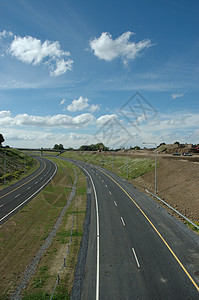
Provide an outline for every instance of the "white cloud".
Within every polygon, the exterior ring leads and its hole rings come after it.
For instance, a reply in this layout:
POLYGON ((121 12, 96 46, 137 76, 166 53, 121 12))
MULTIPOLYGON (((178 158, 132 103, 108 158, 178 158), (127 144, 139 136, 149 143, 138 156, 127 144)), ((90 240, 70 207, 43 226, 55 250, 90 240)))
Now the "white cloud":
POLYGON ((3 110, 5 111, 0 111, 0 118, 6 118, 11 116, 11 112, 9 111, 3 110))
POLYGON ((178 116, 174 118, 169 120, 167 124, 171 126, 175 126, 176 127, 181 126, 179 127, 186 125, 186 121, 189 117, 190 116, 181 115, 183 116, 178 116))
POLYGON ((91 112, 99 111, 100 109, 100 105, 96 104, 97 105, 91 104, 93 105, 89 105, 89 101, 88 98, 83 98, 81 95, 78 100, 74 99, 71 104, 69 104, 65 110, 67 110, 73 112, 87 110, 91 112))
POLYGON ((79 115, 75 117, 67 116, 69 115, 60 114, 52 116, 34 116, 26 114, 21 114, 14 116, 16 117, 11 117, 11 114, 7 115, 1 112, 0 115, 0 126, 8 127, 21 126, 41 127, 62 128, 81 128, 86 126, 91 123, 94 119, 94 117, 91 113, 87 113, 79 115))
POLYGON ((63 115, 56 115, 49 117, 44 117, 24 115, 19 115, 12 117, 9 111, 6 113, 0 112, 0 126, 3 130, 2 133, 8 145, 15 147, 28 147, 32 148, 45 147, 53 147, 55 143, 62 143, 66 147, 73 147, 78 148, 84 144, 96 143, 100 141, 104 142, 106 146, 117 148, 124 144, 121 142, 126 141, 126 145, 138 145, 143 147, 143 141, 153 141, 158 144, 162 142, 172 143, 177 140, 182 143, 198 143, 199 137, 198 123, 199 115, 198 113, 179 112, 159 114, 157 118, 139 125, 139 132, 130 124, 123 125, 122 120, 115 119, 117 116, 113 114, 100 116, 96 121, 92 114, 84 114, 74 118, 63 115), (91 117, 93 121, 92 125, 102 125, 99 130, 94 126, 90 126, 82 131, 84 124, 90 125, 91 117), (184 122, 181 120, 187 120, 184 122))
POLYGON ((97 103, 96 105, 92 104, 91 106, 90 104, 89 111, 92 112, 99 111, 100 109, 100 107, 97 103))
POLYGON ((12 147, 27 148, 38 148, 42 147, 51 148, 56 144, 62 143, 65 148, 71 147, 78 148, 82 145, 86 143, 91 144, 91 142, 97 143, 98 141, 94 138, 92 134, 82 133, 70 132, 66 133, 56 132, 45 132, 39 129, 37 130, 28 130, 21 128, 4 128, 3 134, 7 144, 12 147))
POLYGON ((58 76, 63 74, 67 71, 72 69, 73 60, 69 59, 64 58, 70 56, 70 52, 61 50, 60 45, 58 41, 52 42, 47 40, 42 43, 42 41, 38 39, 34 38, 30 36, 22 37, 18 36, 14 36, 14 40, 11 42, 8 53, 15 57, 19 60, 25 63, 29 64, 38 65, 42 63, 46 64, 49 67, 51 76, 58 76))
POLYGON ((85 110, 86 109, 89 107, 88 101, 90 101, 86 98, 82 98, 84 97, 80 96, 79 99, 76 100, 76 99, 73 100, 71 104, 67 106, 67 110, 72 112, 85 110))
POLYGON ((111 35, 107 32, 103 32, 99 38, 93 38, 90 42, 90 46, 94 53, 99 59, 103 59, 107 61, 110 61, 118 57, 122 58, 124 64, 126 64, 129 60, 133 60, 138 56, 139 56, 141 51, 152 46, 152 44, 150 40, 149 39, 143 40, 137 43, 128 41, 133 34, 132 32, 128 31, 119 36, 117 39, 113 40, 111 35))
POLYGON ((59 105, 63 105, 64 104, 66 100, 64 99, 62 99, 59 104, 59 105))
POLYGON ((0 32, 0 39, 8 37, 12 37, 15 35, 11 32, 10 32, 3 30, 4 31, 0 32))
POLYGON ((117 118, 117 115, 115 114, 112 114, 108 115, 104 115, 98 118, 97 121, 97 125, 103 125, 108 122, 108 121, 113 120, 117 118))
POLYGON ((64 59, 56 61, 56 68, 52 67, 53 70, 49 73, 53 76, 59 76, 65 74, 68 70, 72 70, 73 60, 69 59, 66 61, 64 59))
POLYGON ((171 98, 174 99, 179 98, 184 96, 184 93, 180 93, 176 94, 175 93, 171 95, 171 98))

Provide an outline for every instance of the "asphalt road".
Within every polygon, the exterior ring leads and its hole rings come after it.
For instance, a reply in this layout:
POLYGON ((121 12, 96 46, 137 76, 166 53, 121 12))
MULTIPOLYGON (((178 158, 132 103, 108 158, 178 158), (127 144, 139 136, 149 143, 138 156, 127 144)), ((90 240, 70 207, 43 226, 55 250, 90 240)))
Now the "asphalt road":
POLYGON ((57 168, 56 164, 42 157, 37 157, 40 163, 39 168, 33 173, 29 176, 21 180, 15 184, 8 187, 0 192, 0 226, 9 218, 20 209, 28 202, 32 200, 47 184, 54 176, 56 174, 57 168))
POLYGON ((151 299, 199 299, 199 238, 193 233, 183 224, 170 216, 166 210, 146 195, 141 193, 129 183, 118 176, 102 168, 80 162, 72 161, 76 164, 82 167, 92 186, 91 193, 91 214, 88 249, 87 254, 83 288, 82 290, 81 299, 86 300, 91 299, 100 300, 151 299))

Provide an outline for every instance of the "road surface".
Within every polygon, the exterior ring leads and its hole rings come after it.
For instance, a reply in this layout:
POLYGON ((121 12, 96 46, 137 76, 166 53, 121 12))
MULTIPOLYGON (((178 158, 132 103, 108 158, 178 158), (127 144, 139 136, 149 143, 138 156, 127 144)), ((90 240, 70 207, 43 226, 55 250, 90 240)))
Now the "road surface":
POLYGON ((29 176, 21 180, 15 184, 10 186, 5 189, 0 191, 0 226, 9 218, 20 209, 28 202, 34 198, 46 185, 55 175, 57 170, 57 166, 52 162, 46 159, 41 157, 37 157, 40 163, 39 168, 33 173, 29 176))
POLYGON ((76 161, 72 161, 81 167, 90 181, 92 187, 91 196, 91 214, 89 240, 83 286, 81 293, 81 299, 86 300, 91 299, 100 300, 151 299, 195 299, 199 299, 199 240, 197 236, 184 226, 185 225, 170 216, 166 210, 160 206, 146 195, 141 193, 129 183, 118 176, 102 168, 76 161))

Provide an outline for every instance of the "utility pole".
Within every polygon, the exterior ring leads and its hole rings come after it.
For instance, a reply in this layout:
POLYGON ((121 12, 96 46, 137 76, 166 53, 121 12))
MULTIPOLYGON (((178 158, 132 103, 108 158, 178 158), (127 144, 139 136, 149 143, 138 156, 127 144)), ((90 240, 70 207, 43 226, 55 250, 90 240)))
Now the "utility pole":
POLYGON ((154 194, 158 193, 157 192, 157 145, 158 144, 154 143, 149 142, 151 143, 145 142, 143 142, 143 144, 154 145, 155 145, 155 189, 154 194))
POLYGON ((4 185, 6 185, 6 150, 4 147, 4 185))
POLYGON ((128 147, 127 150, 127 179, 129 175, 129 162, 128 151, 128 147))

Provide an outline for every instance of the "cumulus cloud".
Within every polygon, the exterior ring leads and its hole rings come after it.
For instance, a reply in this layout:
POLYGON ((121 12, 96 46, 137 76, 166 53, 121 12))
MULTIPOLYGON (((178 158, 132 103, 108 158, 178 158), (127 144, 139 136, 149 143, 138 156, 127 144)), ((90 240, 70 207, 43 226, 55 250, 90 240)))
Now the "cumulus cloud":
POLYGON ((72 70, 73 60, 69 59, 66 62, 63 58, 62 60, 58 60, 56 61, 56 65, 55 69, 54 66, 51 67, 52 71, 50 72, 51 76, 59 76, 66 73, 68 70, 72 70))
POLYGON ((6 118, 11 116, 11 112, 6 110, 2 111, 0 111, 0 118, 6 118))
POLYGON ((66 110, 73 112, 87 110, 91 112, 99 111, 100 107, 98 104, 94 105, 95 104, 89 105, 88 101, 89 102, 88 98, 84 98, 81 96, 80 95, 79 99, 76 100, 75 98, 72 102, 72 103, 67 106, 66 110))
POLYGON ((100 109, 100 107, 97 103, 96 105, 92 104, 91 106, 90 104, 89 111, 92 112, 99 111, 100 109))
POLYGON ((75 117, 73 117, 66 115, 62 114, 58 114, 53 116, 36 116, 25 114, 20 114, 13 117, 9 114, 10 115, 5 115, 4 111, 0 113, 0 126, 8 127, 21 126, 41 127, 45 127, 70 128, 81 128, 86 126, 91 123, 94 119, 94 117, 91 113, 87 113, 79 115, 75 117))
POLYGON ((152 44, 150 40, 149 39, 143 40, 137 43, 129 41, 130 37, 135 33, 128 31, 119 36, 117 39, 114 40, 111 35, 107 32, 103 32, 99 38, 94 37, 90 42, 90 46, 94 53, 99 59, 103 59, 107 61, 111 61, 119 56, 122 60, 125 65, 129 60, 133 60, 138 56, 139 56, 141 51, 152 46, 152 44))
MULTIPOLYGON (((15 35, 10 45, 8 52, 13 56, 24 63, 36 65, 44 64, 48 66, 50 71, 50 76, 59 76, 63 74, 72 69, 73 60, 66 58, 71 55, 69 51, 63 51, 58 41, 52 42, 47 40, 42 43, 42 41, 38 39, 31 36, 20 37, 15 35)), ((7 34, 2 32, 2 38, 7 34)))
POLYGON ((175 93, 171 95, 171 98, 174 99, 179 98, 184 96, 184 93, 180 93, 176 94, 175 93))
POLYGON ((76 100, 75 98, 72 102, 72 103, 67 106, 67 110, 72 112, 85 110, 86 109, 89 107, 88 101, 90 101, 86 98, 82 98, 84 97, 80 96, 79 99, 76 100))
POLYGON ((103 125, 109 121, 113 120, 117 118, 117 115, 115 114, 111 114, 109 115, 104 115, 98 118, 97 121, 97 125, 103 125))

